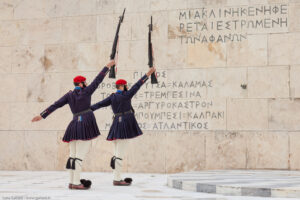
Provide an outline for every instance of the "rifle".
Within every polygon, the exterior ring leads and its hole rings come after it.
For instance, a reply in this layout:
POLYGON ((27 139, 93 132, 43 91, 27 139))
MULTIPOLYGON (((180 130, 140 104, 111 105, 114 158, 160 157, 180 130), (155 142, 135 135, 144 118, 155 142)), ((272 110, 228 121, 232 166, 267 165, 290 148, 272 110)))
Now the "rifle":
MULTIPOLYGON (((150 68, 153 67, 153 49, 151 39, 151 33, 153 29, 152 20, 152 15, 151 17, 151 23, 147 26, 149 26, 148 39, 148 64, 150 68)), ((156 72, 155 72, 151 74, 151 84, 157 84, 158 82, 156 75, 156 72)))
MULTIPOLYGON (((115 56, 117 52, 117 48, 119 37, 119 32, 121 24, 123 21, 126 8, 125 7, 122 15, 122 16, 119 17, 119 21, 116 32, 112 48, 112 52, 110 56, 110 60, 115 59, 115 56)), ((110 70, 109 74, 109 78, 116 78, 116 74, 115 65, 113 65, 110 70)))

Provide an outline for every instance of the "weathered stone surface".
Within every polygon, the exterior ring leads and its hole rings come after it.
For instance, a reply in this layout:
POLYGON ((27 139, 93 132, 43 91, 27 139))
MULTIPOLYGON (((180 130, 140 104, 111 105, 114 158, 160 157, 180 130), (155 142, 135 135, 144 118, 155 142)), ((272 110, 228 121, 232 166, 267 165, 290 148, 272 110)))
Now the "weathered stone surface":
MULTIPOLYGON (((168 13, 166 12, 159 12, 154 16, 153 14, 153 29, 151 37, 152 35, 153 40, 158 39, 167 40, 168 36, 168 13)), ((148 19, 148 23, 146 24, 149 24, 149 20, 151 19, 148 19)))
POLYGON ((264 99, 229 99, 227 103, 227 129, 230 130, 264 130, 268 129, 268 101, 264 99))
POLYGON ((0 73, 10 73, 12 70, 12 48, 10 47, 0 47, 0 73))
POLYGON ((20 43, 25 45, 50 44, 62 42, 62 19, 60 18, 56 18, 52 19, 36 19, 20 21, 17 25, 18 30, 20 34, 20 43))
POLYGON ((196 44, 190 44, 188 45, 187 56, 187 64, 192 67, 213 67, 220 66, 218 67, 226 66, 226 49, 224 44, 219 43, 215 43, 205 44, 198 43, 196 44))
POLYGON ((145 131, 143 135, 136 138, 130 141, 128 149, 128 171, 133 172, 145 172, 147 171, 152 172, 157 171, 155 172, 165 173, 166 167, 166 157, 168 157, 166 154, 166 150, 167 138, 165 133, 153 133, 145 131))
POLYGON ((115 31, 117 25, 114 24, 116 24, 116 20, 114 15, 99 15, 97 21, 97 40, 100 41, 113 41, 114 38, 114 34, 113 34, 116 30, 115 31))
POLYGON ((205 151, 206 153, 206 169, 234 169, 245 168, 247 161, 247 155, 246 142, 247 140, 246 135, 236 132, 212 132, 206 135, 205 151))
POLYGON ((152 0, 150 0, 150 1, 150 9, 154 11, 165 10, 169 7, 168 6, 169 1, 152 0))
POLYGON ((136 41, 124 41, 123 40, 122 45, 119 46, 118 65, 123 67, 127 70, 132 70, 138 68, 140 68, 140 66, 144 66, 146 67, 148 62, 147 55, 148 57, 147 48, 147 43, 144 41, 138 40, 136 41))
POLYGON ((46 7, 47 5, 45 0, 22 0, 24 1, 20 1, 14 5, 14 18, 17 19, 23 19, 42 18, 47 18, 46 7))
POLYGON ((288 98, 289 96, 289 70, 288 66, 282 67, 269 67, 265 68, 259 67, 254 67, 248 68, 248 97, 251 98, 288 98))
POLYGON ((21 35, 21 27, 19 22, 17 21, 0 21, 0 45, 3 46, 17 45, 20 41, 21 35))
POLYGON ((105 51, 109 49, 108 46, 109 45, 102 44, 104 45, 94 44, 80 44, 78 47, 78 57, 79 55, 78 66, 79 70, 84 72, 89 71, 100 71, 101 68, 106 65, 106 62, 108 57, 109 56, 105 57, 105 51))
POLYGON ((280 132, 248 132, 244 134, 248 135, 247 136, 247 168, 250 169, 288 169, 289 151, 289 143, 288 134, 280 132))
POLYGON ((187 48, 185 45, 181 45, 180 41, 176 40, 162 40, 158 39, 153 41, 153 46, 154 64, 157 68, 157 70, 164 69, 184 68, 186 66, 187 58, 187 48), (182 56, 177 56, 180 55, 182 56))
MULTIPOLYGON (((120 13, 112 15, 99 15, 97 18, 97 40, 100 41, 110 41, 111 46, 112 46, 119 21, 119 17, 123 14, 123 9, 120 13)), ((147 18, 144 18, 142 14, 130 14, 126 13, 126 14, 121 25, 121 28, 119 32, 119 41, 127 40, 136 39, 136 31, 140 31, 135 28, 139 27, 142 31, 143 29, 143 25, 146 29, 146 24, 140 24, 140 20, 141 22, 147 18), (134 26, 131 25, 135 23, 137 23, 140 25, 134 26)), ((146 35, 142 37, 146 37, 148 35, 146 35)), ((120 45, 123 42, 119 42, 120 45)))
MULTIPOLYGON (((169 11, 168 14, 168 39, 177 39, 181 38, 179 36, 181 35, 180 22, 178 11, 169 11)), ((182 32, 185 34, 186 34, 186 32, 182 32)))
POLYGON ((0 7, 0 19, 3 20, 8 20, 13 19, 14 10, 15 2, 13 2, 10 0, 3 0, 2 2, 1 0, 0 7))
POLYGON ((239 69, 231 68, 210 68, 206 70, 206 79, 212 81, 212 88, 208 90, 207 91, 207 96, 211 98, 214 97, 225 98, 223 97, 240 98, 245 98, 247 95, 247 90, 242 88, 241 85, 242 85, 246 84, 247 80, 247 72, 245 68, 237 68, 239 69))
MULTIPOLYGON (((7 131, 0 131, 0 149, 2 153, 1 152, 0 161, 0 169, 3 170, 23 170, 27 169, 25 165, 24 164, 25 160, 24 147, 24 131, 17 131, 13 132, 7 131)), ((2 127, 1 123, 0 127, 2 127)), ((0 114, 1 115, 2 111, 0 114)))
POLYGON ((267 35, 248 35, 246 40, 239 42, 233 42, 227 43, 226 47, 227 51, 227 66, 263 66, 267 65, 268 60, 267 57, 267 35))
POLYGON ((15 47, 13 51, 12 68, 12 72, 23 73, 35 73, 42 72, 45 70, 43 66, 45 64, 46 66, 47 62, 44 58, 44 46, 39 45, 35 45, 33 46, 21 46, 15 47))
MULTIPOLYGON (((107 0, 102 0, 103 2, 107 1, 109 3, 113 5, 113 9, 115 10, 115 13, 119 13, 123 12, 123 9, 126 8, 126 12, 129 13, 144 13, 149 11, 150 7, 150 0, 142 0, 138 1, 134 0, 127 0, 119 1, 115 0, 113 1, 107 0)), ((109 11, 105 11, 103 12, 107 12, 109 11)))
POLYGON ((43 3, 46 4, 46 12, 49 17, 57 17, 74 16, 78 16, 80 13, 81 4, 80 0, 66 0, 62 1, 58 0, 48 0, 43 3))
POLYGON ((6 87, 1 87, 0 90, 1 95, 0 98, 0 102, 22 102, 26 101, 27 97, 27 90, 28 76, 24 74, 8 74, 7 76, 3 77, 3 83, 5 86, 6 87))
POLYGON ((249 0, 240 0, 242 1, 236 0, 220 0, 222 1, 216 0, 188 0, 188 7, 196 7, 211 6, 213 5, 214 6, 226 5, 230 6, 235 5, 248 5, 249 1, 248 3, 249 0))
POLYGON ((300 7, 300 3, 299 2, 297 3, 290 3, 289 6, 289 20, 290 18, 289 31, 292 32, 296 32, 300 31, 300 24, 299 26, 300 20, 300 16, 299 11, 300 7))
POLYGON ((268 36, 268 45, 269 65, 293 65, 300 64, 299 59, 299 54, 298 54, 300 46, 300 33, 289 33, 285 34, 272 34, 268 36))
POLYGON ((59 95, 60 89, 60 85, 63 84, 62 81, 60 74, 50 73, 45 73, 43 74, 33 74, 29 76, 28 77, 30 81, 27 81, 27 89, 28 87, 27 96, 27 101, 30 102, 49 102, 58 100, 61 96, 59 95))
POLYGON ((168 8, 166 9, 170 9, 170 10, 179 8, 181 9, 185 9, 187 8, 187 4, 188 0, 168 0, 168 8))
POLYGON ((194 171, 200 170, 205 168, 206 162, 206 154, 205 156, 206 151, 205 136, 208 135, 204 133, 188 132, 188 131, 181 134, 174 132, 167 133, 166 140, 166 160, 165 158, 166 166, 166 173, 173 173, 179 171, 187 171, 187 169, 194 171), (183 146, 182 142, 183 140, 188 141, 183 146), (187 159, 182 160, 181 157, 185 157, 187 159))
POLYGON ((110 14, 114 13, 115 10, 116 0, 97 0, 97 11, 96 9, 97 14, 110 14))
POLYGON ((27 110, 28 109, 24 106, 27 104, 23 103, 11 103, 10 106, 10 114, 7 116, 10 120, 10 130, 26 130, 26 124, 31 122, 30 121, 30 119, 26 120, 26 118, 24 115, 24 113, 30 114, 26 112, 27 110))
POLYGON ((55 166, 57 161, 57 132, 55 131, 26 131, 24 134, 24 152, 25 156, 24 157, 25 165, 27 170, 55 170, 55 166))
POLYGON ((294 170, 298 170, 300 169, 299 165, 300 167, 300 149, 299 140, 300 136, 299 132, 291 132, 287 133, 289 134, 289 169, 294 170))
POLYGON ((68 43, 73 42, 96 42, 97 38, 97 17, 95 16, 80 16, 82 17, 65 18, 62 22, 62 36, 63 41, 68 43))
POLYGON ((79 0, 80 14, 81 15, 93 15, 97 14, 97 1, 99 0, 88 0, 90 1, 83 0, 79 0))
MULTIPOLYGON (((150 23, 150 13, 141 13, 137 14, 128 16, 132 19, 129 19, 130 20, 132 21, 132 39, 135 40, 144 40, 148 39, 148 33, 149 29, 148 26, 150 23)), ((156 20, 155 18, 154 16, 154 20, 156 20)), ((128 20, 128 19, 126 20, 127 22, 128 20)), ((152 34, 153 36, 153 33, 152 34)))
POLYGON ((290 100, 288 99, 272 99, 270 100, 269 101, 269 115, 268 119, 269 123, 269 129, 274 130, 299 130, 300 128, 299 122, 300 118, 297 114, 300 108, 300 106, 299 108, 300 103, 299 99, 290 100))
POLYGON ((74 44, 66 44, 62 45, 46 45, 45 48, 45 52, 44 56, 42 60, 42 65, 45 71, 48 72, 70 72, 74 71, 74 72, 79 70, 78 67, 79 56, 78 55, 78 46, 74 44))
POLYGON ((299 84, 300 66, 298 65, 294 65, 296 66, 291 66, 290 69, 290 97, 295 98, 299 98, 300 96, 300 91, 299 84))
POLYGON ((258 4, 263 3, 268 4, 283 3, 288 3, 294 1, 292 0, 249 0, 249 4, 258 4))
MULTIPOLYGON (((0 113, 0 127, 1 131, 6 131, 10 129, 11 125, 11 104, 9 103, 2 103, 3 107, 3 108, 0 113)), ((10 133, 9 131, 8 133, 10 133)))

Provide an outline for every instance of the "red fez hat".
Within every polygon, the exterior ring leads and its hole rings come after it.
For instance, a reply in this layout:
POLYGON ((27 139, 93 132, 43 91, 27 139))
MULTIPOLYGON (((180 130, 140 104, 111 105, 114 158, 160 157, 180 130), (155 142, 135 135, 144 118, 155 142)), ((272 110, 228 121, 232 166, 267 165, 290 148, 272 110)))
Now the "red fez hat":
POLYGON ((126 85, 127 83, 127 81, 123 79, 120 79, 116 81, 116 85, 126 85))
POLYGON ((77 76, 73 79, 74 83, 80 83, 86 81, 86 78, 82 76, 77 76))

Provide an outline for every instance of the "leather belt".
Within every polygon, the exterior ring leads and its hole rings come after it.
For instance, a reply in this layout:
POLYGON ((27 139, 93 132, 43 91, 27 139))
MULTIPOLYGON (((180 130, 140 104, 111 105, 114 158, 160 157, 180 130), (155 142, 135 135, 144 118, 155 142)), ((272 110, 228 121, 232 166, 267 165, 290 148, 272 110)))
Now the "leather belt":
POLYGON ((73 114, 73 117, 76 117, 89 112, 93 112, 92 111, 91 109, 89 109, 76 113, 73 114))
POLYGON ((121 116, 125 114, 134 113, 132 110, 130 110, 125 112, 119 113, 114 114, 114 118, 115 117, 121 116))

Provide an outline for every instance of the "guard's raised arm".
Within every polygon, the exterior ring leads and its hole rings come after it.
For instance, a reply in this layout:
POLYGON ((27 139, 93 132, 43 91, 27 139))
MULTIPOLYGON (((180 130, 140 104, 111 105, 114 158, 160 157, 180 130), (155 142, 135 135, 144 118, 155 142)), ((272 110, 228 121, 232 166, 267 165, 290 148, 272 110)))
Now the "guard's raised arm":
POLYGON ((130 97, 131 98, 135 95, 142 85, 148 80, 152 73, 153 74, 156 70, 156 68, 155 67, 151 67, 147 73, 140 79, 126 92, 126 96, 130 97))
POLYGON ((115 61, 113 60, 111 60, 102 70, 91 83, 91 84, 86 87, 85 90, 89 95, 90 93, 90 95, 94 93, 94 92, 98 87, 101 82, 102 82, 109 70, 114 64, 115 66, 115 61))

